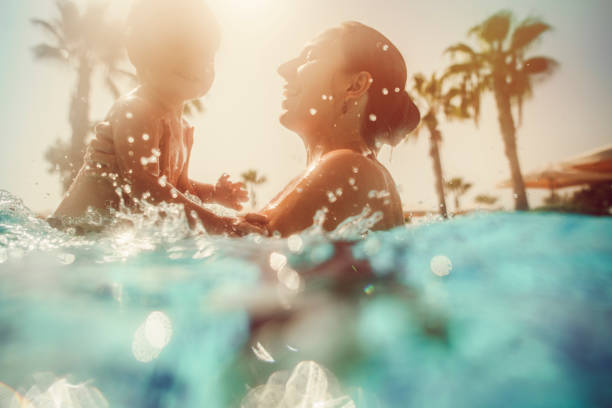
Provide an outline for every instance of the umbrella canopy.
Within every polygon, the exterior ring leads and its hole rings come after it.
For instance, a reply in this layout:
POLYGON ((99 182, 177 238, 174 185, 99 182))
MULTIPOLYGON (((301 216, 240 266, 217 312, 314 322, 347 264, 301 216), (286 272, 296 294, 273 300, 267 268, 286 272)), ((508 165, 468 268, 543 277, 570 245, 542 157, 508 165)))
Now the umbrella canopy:
POLYGON ((597 173, 612 174, 612 145, 608 145, 580 155, 572 159, 566 160, 561 163, 562 166, 579 170, 597 173))
MULTIPOLYGON (((576 170, 572 168, 568 168, 559 166, 549 167, 543 170, 531 172, 523 175, 524 182, 526 188, 534 188, 554 190, 556 189, 601 182, 612 181, 612 173, 606 174, 576 170)), ((506 180, 499 184, 499 187, 504 188, 512 187, 512 180, 506 180)))

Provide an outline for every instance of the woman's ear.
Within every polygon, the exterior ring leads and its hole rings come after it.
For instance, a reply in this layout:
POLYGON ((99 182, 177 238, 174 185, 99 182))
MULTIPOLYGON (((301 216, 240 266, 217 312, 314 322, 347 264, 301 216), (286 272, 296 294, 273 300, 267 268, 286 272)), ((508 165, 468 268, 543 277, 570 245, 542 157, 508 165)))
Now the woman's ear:
POLYGON ((346 91, 346 100, 355 100, 360 98, 363 94, 367 93, 373 81, 372 75, 366 71, 362 71, 350 77, 350 82, 348 87, 346 91))

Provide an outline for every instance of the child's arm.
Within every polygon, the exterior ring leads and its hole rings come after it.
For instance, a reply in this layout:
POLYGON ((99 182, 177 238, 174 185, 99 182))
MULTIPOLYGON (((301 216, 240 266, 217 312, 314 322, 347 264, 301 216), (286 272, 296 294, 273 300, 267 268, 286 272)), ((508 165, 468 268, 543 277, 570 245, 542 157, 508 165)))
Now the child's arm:
POLYGON ((188 221, 194 224, 194 215, 200 218, 206 230, 210 233, 228 233, 234 235, 239 235, 241 231, 236 228, 234 218, 220 217, 191 201, 180 191, 161 177, 158 160, 160 140, 162 133, 159 122, 154 120, 150 109, 145 101, 139 98, 133 98, 110 117, 117 164, 120 174, 127 182, 133 196, 139 199, 143 198, 155 204, 163 202, 179 203, 184 205, 188 221))
POLYGON ((242 209, 240 202, 244 202, 248 201, 248 194, 243 183, 239 182, 235 183, 229 181, 229 175, 223 174, 219 179, 215 185, 199 182, 189 179, 188 174, 189 164, 193 142, 193 127, 188 132, 186 143, 188 150, 188 157, 185 163, 181 177, 180 187, 182 191, 187 191, 196 196, 204 203, 209 203, 213 202, 238 211, 242 209))
POLYGON ((190 192, 200 198, 204 202, 213 202, 238 211, 244 207, 239 203, 248 201, 248 194, 242 182, 236 182, 236 183, 229 181, 229 175, 223 174, 214 186, 212 185, 189 180, 190 186, 190 192))

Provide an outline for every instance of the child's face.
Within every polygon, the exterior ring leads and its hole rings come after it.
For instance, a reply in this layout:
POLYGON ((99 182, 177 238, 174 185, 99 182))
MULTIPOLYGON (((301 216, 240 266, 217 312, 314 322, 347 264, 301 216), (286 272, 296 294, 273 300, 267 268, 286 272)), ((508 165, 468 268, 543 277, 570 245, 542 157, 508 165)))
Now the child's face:
POLYGON ((174 48, 172 54, 163 59, 164 63, 152 67, 148 67, 147 81, 164 94, 175 99, 180 99, 185 101, 204 96, 210 89, 214 80, 215 74, 214 65, 215 51, 210 50, 203 47, 196 47, 183 44, 174 48))

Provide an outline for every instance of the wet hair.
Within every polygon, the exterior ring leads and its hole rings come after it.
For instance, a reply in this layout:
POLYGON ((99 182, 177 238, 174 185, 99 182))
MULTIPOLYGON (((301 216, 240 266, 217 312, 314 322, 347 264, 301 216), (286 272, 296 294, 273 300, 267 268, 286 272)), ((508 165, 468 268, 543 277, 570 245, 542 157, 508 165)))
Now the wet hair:
POLYGON ((127 21, 126 45, 130 60, 139 71, 148 66, 159 64, 169 61, 177 54, 177 50, 187 50, 191 52, 197 47, 197 51, 214 53, 218 48, 220 40, 220 32, 217 20, 206 4, 204 0, 134 0, 127 21))
POLYGON ((343 23, 340 33, 342 43, 349 71, 357 72, 366 71, 371 74, 373 81, 368 92, 368 102, 366 107, 365 116, 362 120, 362 133, 369 146, 373 147, 380 143, 385 143, 395 147, 407 134, 416 128, 420 120, 420 112, 405 89, 407 80, 407 71, 405 61, 398 49, 382 34, 376 30, 358 22, 351 21, 343 23))

